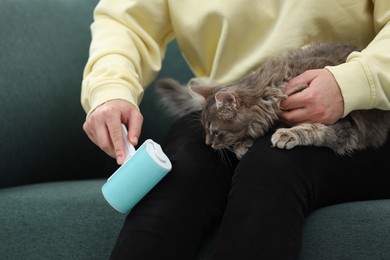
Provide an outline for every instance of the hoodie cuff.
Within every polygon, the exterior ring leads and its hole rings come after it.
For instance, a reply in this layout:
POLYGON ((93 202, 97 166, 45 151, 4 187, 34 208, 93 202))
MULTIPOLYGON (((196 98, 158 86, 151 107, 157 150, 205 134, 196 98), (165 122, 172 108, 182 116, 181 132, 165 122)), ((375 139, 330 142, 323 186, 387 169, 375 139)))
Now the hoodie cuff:
POLYGON ((326 68, 332 73, 336 80, 340 88, 343 97, 344 103, 344 112, 343 117, 350 113, 351 111, 355 110, 368 109, 372 108, 373 100, 373 93, 374 86, 373 81, 369 78, 368 70, 364 68, 363 64, 357 61, 351 61, 349 62, 335 66, 327 66, 326 68))

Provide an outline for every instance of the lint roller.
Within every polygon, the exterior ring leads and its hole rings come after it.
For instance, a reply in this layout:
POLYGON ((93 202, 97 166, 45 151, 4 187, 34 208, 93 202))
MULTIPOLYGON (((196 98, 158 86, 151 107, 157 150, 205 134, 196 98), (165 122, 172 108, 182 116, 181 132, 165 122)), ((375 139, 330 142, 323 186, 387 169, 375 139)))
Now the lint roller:
POLYGON ((122 124, 124 140, 126 148, 126 157, 125 161, 107 180, 102 187, 102 193, 107 202, 116 210, 122 213, 128 213, 172 168, 171 162, 162 150, 159 144, 150 139, 146 140, 136 151, 134 147, 128 140, 126 127, 122 124))

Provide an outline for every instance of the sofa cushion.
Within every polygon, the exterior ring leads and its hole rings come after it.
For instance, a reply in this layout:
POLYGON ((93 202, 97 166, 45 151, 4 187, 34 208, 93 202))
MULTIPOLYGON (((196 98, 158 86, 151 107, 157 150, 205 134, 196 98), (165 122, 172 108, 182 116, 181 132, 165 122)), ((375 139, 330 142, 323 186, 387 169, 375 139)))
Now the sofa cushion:
POLYGON ((0 259, 14 260, 25 259, 70 259, 74 260, 83 259, 106 260, 113 245, 126 215, 118 213, 105 201, 101 191, 104 180, 89 180, 87 181, 68 181, 29 185, 11 188, 0 189, 0 222, 2 227, 0 233, 0 259))
MULTIPOLYGON (((0 235, 0 259, 106 259, 116 239, 126 215, 117 212, 109 206, 101 194, 101 190, 104 180, 89 180, 85 181, 72 181, 30 185, 0 190, 0 221, 2 228, 0 235)), ((319 209, 309 216, 305 224, 303 245, 301 259, 309 260, 320 259, 390 259, 390 250, 388 246, 390 239, 390 200, 377 200, 375 201, 364 201, 340 204, 319 209)), ((212 253, 215 231, 206 240, 197 260, 212 259, 212 253)))
POLYGON ((390 259, 390 200, 373 200, 371 201, 362 201, 339 204, 318 209, 310 215, 305 224, 303 246, 301 259, 309 260, 318 259, 351 259, 355 260, 380 259, 390 259))

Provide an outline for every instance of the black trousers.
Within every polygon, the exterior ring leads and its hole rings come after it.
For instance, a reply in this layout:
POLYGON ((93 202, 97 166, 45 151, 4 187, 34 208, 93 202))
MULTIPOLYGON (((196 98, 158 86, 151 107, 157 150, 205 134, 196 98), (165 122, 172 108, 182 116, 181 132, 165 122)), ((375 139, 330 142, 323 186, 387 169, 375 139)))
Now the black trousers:
POLYGON ((200 124, 198 115, 192 114, 177 121, 171 129, 165 141, 162 145, 173 164, 173 169, 128 215, 112 252, 111 259, 171 259, 194 259, 205 236, 214 226, 219 225, 214 255, 214 259, 228 260, 253 259, 297 259, 300 251, 304 221, 306 216, 317 208, 332 204, 351 201, 390 198, 390 167, 388 163, 390 156, 390 141, 382 149, 358 152, 351 156, 337 156, 330 149, 317 147, 297 147, 290 150, 283 150, 271 147, 270 138, 272 133, 258 140, 249 152, 239 161, 230 152, 220 153, 205 145, 203 128, 200 124))

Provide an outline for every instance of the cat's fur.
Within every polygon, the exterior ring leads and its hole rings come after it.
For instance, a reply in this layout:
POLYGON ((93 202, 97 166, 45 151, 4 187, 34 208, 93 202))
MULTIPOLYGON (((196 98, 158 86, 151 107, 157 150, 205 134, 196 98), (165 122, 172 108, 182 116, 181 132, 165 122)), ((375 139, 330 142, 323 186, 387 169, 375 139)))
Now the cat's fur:
MULTIPOLYGON (((290 79, 310 69, 318 69, 330 65, 337 65, 345 62, 348 55, 357 49, 350 44, 326 42, 313 44, 307 48, 291 50, 267 61, 258 69, 236 83, 225 85, 214 85, 205 79, 190 82, 189 87, 183 87, 176 81, 172 79, 164 79, 157 82, 157 90, 163 99, 166 108, 178 116, 202 109, 201 121, 206 131, 206 144, 210 145, 215 149, 222 149, 227 148, 233 150, 239 160, 253 144, 255 139, 262 136, 272 127, 280 123, 278 117, 281 112, 279 105, 280 101, 289 95, 302 90, 307 86, 283 94, 283 89, 290 79)), ((299 145, 309 145, 330 147, 339 155, 349 154, 356 150, 379 147, 385 142, 390 128, 390 111, 374 109, 354 111, 331 126, 318 123, 312 124, 306 123, 291 127, 278 128, 271 138, 273 146, 284 149, 290 149, 299 145)))

